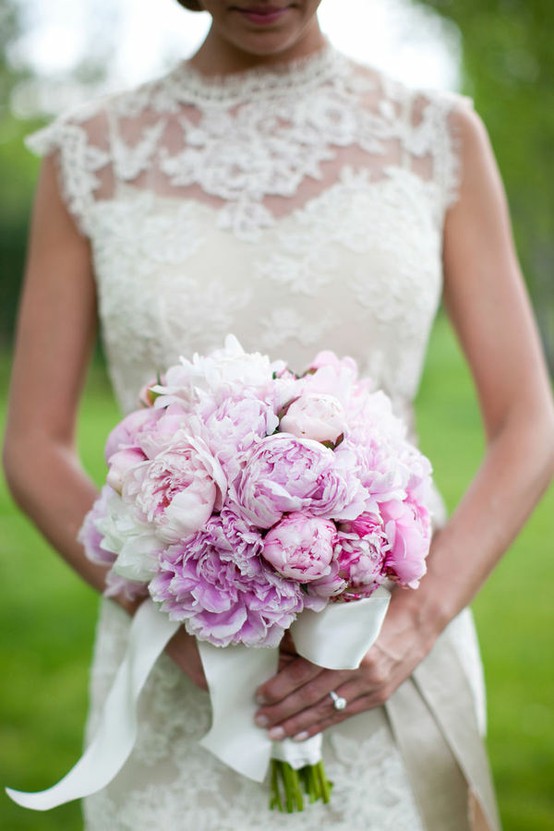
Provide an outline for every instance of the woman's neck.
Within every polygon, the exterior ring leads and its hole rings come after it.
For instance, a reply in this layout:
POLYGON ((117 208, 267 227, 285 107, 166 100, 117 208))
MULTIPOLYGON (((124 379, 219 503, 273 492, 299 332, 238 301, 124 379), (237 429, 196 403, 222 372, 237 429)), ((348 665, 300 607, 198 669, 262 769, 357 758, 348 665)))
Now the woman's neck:
POLYGON ((314 17, 310 25, 294 43, 281 50, 264 54, 255 54, 243 50, 222 36, 213 25, 201 47, 191 58, 189 62, 195 69, 207 76, 213 75, 218 76, 235 73, 258 67, 269 67, 306 57, 313 53, 320 51, 328 42, 319 27, 318 20, 314 17))

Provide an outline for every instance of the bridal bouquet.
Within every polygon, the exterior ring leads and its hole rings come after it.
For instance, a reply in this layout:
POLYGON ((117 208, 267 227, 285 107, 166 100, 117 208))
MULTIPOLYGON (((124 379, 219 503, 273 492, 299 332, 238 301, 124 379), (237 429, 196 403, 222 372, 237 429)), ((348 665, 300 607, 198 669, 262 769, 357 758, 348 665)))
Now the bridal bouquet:
MULTIPOLYGON (((388 593, 379 587, 387 580, 415 588, 424 573, 432 526, 426 505, 432 472, 428 460, 406 439, 405 426, 393 414, 389 398, 359 378, 354 360, 321 351, 304 374, 298 377, 282 362, 271 362, 265 355, 245 353, 236 339, 229 335, 223 349, 173 365, 141 394, 143 407, 127 416, 111 433, 105 449, 109 475, 79 534, 90 560, 110 566, 107 593, 148 598, 150 620, 136 636, 129 665, 150 648, 152 663, 180 624, 197 639, 212 698, 213 726, 203 744, 240 772, 259 780, 264 777, 272 754, 273 806, 302 809, 301 784, 311 799, 329 799, 329 785, 321 768, 319 735, 300 746, 287 741, 273 748, 265 733, 252 725, 253 690, 275 671, 279 642, 289 628, 298 652, 318 664, 332 668, 355 668, 377 635, 388 603, 388 593), (144 640, 155 641, 153 620, 161 628, 157 643, 144 648, 144 640)), ((135 726, 130 725, 126 753, 131 751, 135 726)))
POLYGON ((244 353, 237 341, 229 336, 224 349, 170 368, 162 380, 143 391, 144 408, 130 414, 112 432, 106 445, 107 482, 80 532, 87 554, 94 561, 111 565, 107 594, 124 592, 131 597, 148 592, 171 618, 183 623, 190 634, 214 645, 278 646, 283 634, 305 608, 320 612, 330 600, 352 600, 370 596, 386 578, 414 587, 424 573, 431 527, 424 499, 430 480, 430 464, 405 438, 405 430, 382 392, 369 392, 369 382, 358 380, 355 362, 322 351, 302 377, 295 376, 281 363, 271 363, 266 356, 244 353))

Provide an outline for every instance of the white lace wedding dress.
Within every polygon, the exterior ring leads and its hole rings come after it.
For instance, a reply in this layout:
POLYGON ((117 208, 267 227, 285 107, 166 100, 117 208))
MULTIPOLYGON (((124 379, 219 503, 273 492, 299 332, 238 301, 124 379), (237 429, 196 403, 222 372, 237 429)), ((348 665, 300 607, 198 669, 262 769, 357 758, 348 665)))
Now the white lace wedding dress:
MULTIPOLYGON (((457 192, 456 109, 466 105, 458 96, 411 91, 327 48, 293 65, 244 73, 224 79, 208 79, 183 62, 162 79, 93 103, 65 115, 26 140, 34 152, 56 154, 63 196, 82 233, 90 239, 97 282, 101 324, 114 389, 124 411, 134 409, 141 386, 180 355, 220 347, 226 334, 233 331, 247 350, 265 351, 299 369, 322 347, 357 358, 361 368, 391 395, 399 413, 410 421, 428 336, 441 294, 441 250, 443 219, 457 192)), ((85 801, 86 828, 90 831, 232 831, 254 829, 381 831, 463 831, 470 828, 496 828, 486 769, 478 748, 484 719, 481 666, 469 612, 464 612, 448 629, 429 658, 385 708, 359 715, 326 732, 323 755, 334 786, 331 806, 316 805, 293 817, 267 812, 268 788, 238 776, 197 744, 211 722, 209 700, 164 656, 159 661, 140 700, 140 736, 131 758, 109 788, 85 801), (468 793, 473 795, 475 826, 468 813, 468 793)), ((125 647, 130 620, 113 602, 102 602, 92 676, 91 731, 125 647)))

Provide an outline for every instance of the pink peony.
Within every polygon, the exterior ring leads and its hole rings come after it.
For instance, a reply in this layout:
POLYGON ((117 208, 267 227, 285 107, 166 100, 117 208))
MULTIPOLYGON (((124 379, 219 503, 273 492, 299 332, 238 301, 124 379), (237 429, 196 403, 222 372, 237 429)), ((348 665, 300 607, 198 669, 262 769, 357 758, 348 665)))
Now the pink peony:
POLYGON ((336 398, 347 408, 357 380, 357 364, 351 357, 338 358, 333 352, 320 352, 308 371, 298 380, 298 393, 311 394, 328 394, 336 398))
POLYGON ((340 575, 338 560, 335 558, 331 561, 328 574, 306 585, 306 589, 308 596, 324 599, 328 599, 332 597, 337 597, 343 594, 348 586, 347 581, 340 575))
POLYGON ((108 437, 105 449, 105 458, 108 463, 113 455, 119 451, 137 446, 137 437, 142 433, 146 433, 151 430, 162 415, 162 411, 154 410, 150 408, 145 408, 133 412, 123 418, 110 433, 108 437))
POLYGON ((347 371, 351 376, 354 381, 357 377, 358 369, 356 361, 348 355, 340 359, 334 352, 328 350, 321 350, 310 363, 310 370, 317 370, 326 367, 330 367, 338 372, 347 371))
POLYGON ((98 497, 84 519, 78 534, 78 540, 84 547, 87 558, 93 562, 100 565, 112 565, 116 558, 116 554, 102 546, 103 533, 98 527, 98 523, 104 518, 108 510, 108 504, 113 490, 108 485, 104 485, 98 497))
POLYGON ((136 465, 146 460, 145 454, 138 447, 133 447, 128 449, 118 451, 112 454, 109 460, 109 468, 106 481, 116 492, 122 493, 124 479, 127 472, 136 465))
POLYGON ((128 470, 123 483, 123 498, 126 503, 134 506, 138 521, 153 525, 156 534, 166 543, 174 543, 201 528, 209 518, 214 510, 220 507, 227 486, 225 477, 220 465, 201 439, 192 437, 182 430, 176 432, 170 445, 154 458, 136 465, 128 470))
POLYGON ((337 448, 335 452, 337 463, 350 471, 365 489, 367 496, 365 511, 377 513, 379 503, 393 499, 404 499, 406 495, 405 486, 407 478, 407 471, 400 463, 396 452, 384 441, 379 441, 377 437, 364 430, 356 430, 345 439, 337 448))
POLYGON ((423 505, 409 502, 402 502, 394 500, 381 505, 381 512, 390 548, 386 558, 386 565, 389 576, 403 585, 415 588, 419 585, 419 581, 426 571, 426 564, 425 559, 429 549, 431 537, 431 523, 429 513, 423 505))
POLYGON ((246 353, 234 335, 228 335, 223 348, 214 351, 205 357, 195 353, 191 361, 182 357, 180 364, 170 367, 166 373, 163 385, 155 385, 152 389, 159 397, 155 402, 155 407, 163 407, 170 403, 179 402, 188 413, 194 411, 205 416, 209 415, 226 396, 235 392, 243 392, 249 388, 262 390, 271 388, 274 372, 282 372, 283 362, 271 363, 268 357, 259 353, 246 353))
POLYGON ((347 425, 344 408, 341 403, 335 396, 322 393, 305 393, 291 403, 280 422, 280 430, 294 435, 300 438, 306 438, 321 442, 329 442, 333 444, 345 433, 347 425))
POLYGON ((147 430, 140 431, 136 436, 135 445, 145 454, 146 458, 153 459, 171 446, 177 433, 194 435, 202 433, 201 423, 195 415, 186 413, 179 404, 172 404, 163 409, 160 408, 154 411, 158 414, 157 420, 151 424, 147 430))
POLYGON ((361 512, 363 501, 359 486, 355 481, 337 470, 333 451, 316 442, 281 433, 261 440, 248 457, 244 468, 238 480, 234 497, 244 516, 260 528, 269 528, 281 519, 284 513, 303 510, 327 518, 352 518, 361 512))
POLYGON ((390 546, 383 524, 379 516, 366 513, 359 516, 356 520, 341 524, 337 539, 337 556, 340 574, 346 581, 349 589, 359 594, 369 595, 382 583, 386 575, 385 568, 386 556, 390 546))
MULTIPOLYGON (((98 526, 104 518, 109 510, 109 502, 112 496, 111 488, 105 484, 91 509, 86 515, 78 535, 78 540, 83 544, 87 558, 98 565, 112 566, 116 558, 116 553, 103 546, 104 535, 98 526)), ((116 574, 111 568, 106 574, 106 588, 104 592, 105 596, 122 596, 129 600, 148 595, 146 583, 127 579, 116 574)))
POLYGON ((237 516, 225 510, 220 516, 212 516, 205 528, 181 543, 169 547, 162 558, 160 573, 149 583, 151 596, 172 619, 184 622, 188 632, 217 646, 224 646, 240 643, 249 646, 277 646, 284 632, 305 606, 305 595, 299 584, 283 579, 257 555, 262 543, 260 535, 237 516))
POLYGON ((272 404, 256 396, 250 390, 246 390, 241 395, 235 394, 225 399, 205 421, 205 439, 214 456, 220 461, 229 480, 234 479, 241 469, 241 461, 246 453, 263 438, 274 433, 279 423, 272 404))
POLYGON ((300 512, 296 512, 285 516, 271 528, 264 539, 262 553, 264 557, 282 576, 303 583, 308 583, 324 577, 329 574, 337 528, 332 522, 300 512))

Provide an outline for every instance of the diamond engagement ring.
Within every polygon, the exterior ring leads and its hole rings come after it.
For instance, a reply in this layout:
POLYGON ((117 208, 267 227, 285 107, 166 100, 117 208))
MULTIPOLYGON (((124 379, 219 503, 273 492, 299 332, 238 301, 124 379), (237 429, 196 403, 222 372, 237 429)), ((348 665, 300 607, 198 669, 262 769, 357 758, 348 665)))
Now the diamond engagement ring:
POLYGON ((335 710, 340 711, 344 710, 347 705, 347 700, 343 697, 339 696, 335 691, 330 691, 329 694, 333 702, 333 706, 335 710))

